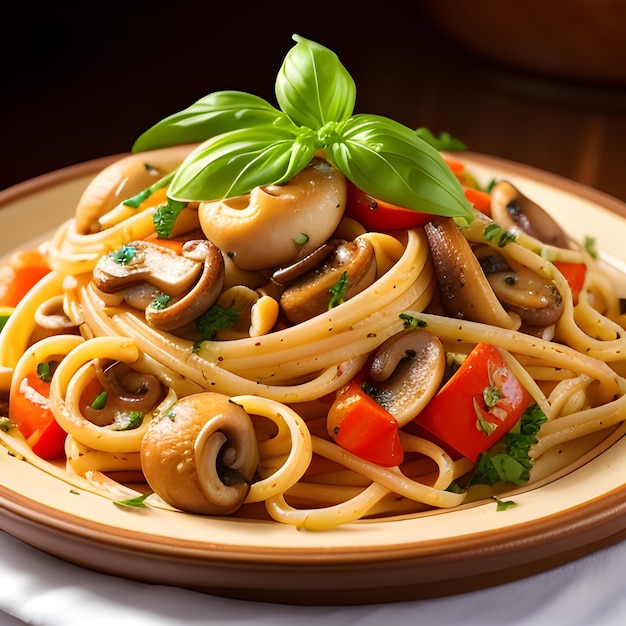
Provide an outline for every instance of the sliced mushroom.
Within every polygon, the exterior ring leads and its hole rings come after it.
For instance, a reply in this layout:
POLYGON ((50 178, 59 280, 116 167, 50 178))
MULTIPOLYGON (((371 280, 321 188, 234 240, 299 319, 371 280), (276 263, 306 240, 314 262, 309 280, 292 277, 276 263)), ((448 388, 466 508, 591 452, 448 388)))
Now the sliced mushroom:
POLYGON ((412 329, 399 332, 383 342, 375 352, 369 368, 369 378, 374 384, 375 400, 394 416, 401 427, 413 419, 433 397, 440 387, 446 369, 446 356, 444 348, 438 337, 426 330, 412 329))
POLYGON ((515 328, 518 322, 507 313, 491 288, 469 243, 451 218, 437 217, 424 226, 432 256, 434 268, 438 281, 441 303, 448 315, 462 319, 466 319, 510 329, 515 328))
POLYGON ((114 426, 124 431, 124 418, 132 412, 146 413, 153 409, 164 396, 163 387, 156 376, 140 372, 131 368, 127 363, 116 362, 103 369, 99 366, 96 370, 96 375, 106 395, 106 399, 102 407, 86 406, 83 411, 84 417, 97 426, 114 426))
POLYGON ((217 514, 228 515, 238 510, 245 499, 257 471, 259 456, 257 441, 250 417, 242 407, 230 401, 229 396, 211 392, 204 392, 182 398, 164 415, 156 419, 149 425, 141 446, 142 469, 149 486, 166 502, 177 509, 200 514, 217 514))
POLYGON ((488 275, 488 280, 496 295, 505 305, 507 309, 518 314, 523 322, 532 326, 545 327, 550 326, 558 321, 563 311, 563 304, 561 295, 553 282, 526 268, 515 271, 501 271, 488 275))
POLYGON ((324 243, 318 248, 289 266, 277 269, 272 275, 272 280, 279 285, 284 285, 295 280, 301 276, 314 269, 328 258, 333 252, 335 246, 340 242, 336 241, 330 241, 324 243))
POLYGON ((143 282, 147 282, 159 290, 172 296, 181 296, 197 281, 202 271, 202 263, 181 255, 163 246, 144 241, 136 241, 128 243, 121 249, 101 257, 93 270, 93 280, 98 289, 106 293, 114 293, 133 285, 143 282))
POLYGON ((79 200, 75 214, 77 232, 86 234, 99 231, 98 219, 122 202, 149 187, 178 166, 190 152, 193 146, 178 146, 164 149, 130 155, 122 158, 103 169, 90 183, 79 200))
POLYGON ((77 325, 65 312, 63 307, 64 295, 58 295, 41 304, 36 310, 34 315, 37 325, 48 330, 57 331, 65 331, 76 327, 77 325))
POLYGON ((185 295, 162 308, 156 308, 154 301, 147 307, 145 313, 147 322, 157 328, 164 330, 173 330, 181 328, 194 320, 211 307, 217 300, 222 290, 224 282, 224 263, 221 251, 211 242, 203 240, 186 241, 182 249, 183 257, 202 263, 202 272, 197 282, 185 295))
POLYGON ((289 265, 319 247, 330 237, 342 218, 346 199, 346 183, 343 174, 321 159, 314 159, 311 164, 283 185, 271 185, 254 188, 249 194, 219 201, 201 203, 198 210, 200 222, 206 237, 228 254, 239 268, 249 270, 265 269, 289 265))
POLYGON ((287 319, 293 324, 300 323, 328 310, 332 295, 331 289, 342 280, 344 273, 347 280, 347 287, 342 300, 346 300, 355 296, 373 283, 376 278, 376 265, 374 249, 370 242, 363 238, 358 237, 352 242, 340 241, 336 243, 332 255, 322 264, 298 279, 285 289, 280 298, 280 305, 287 319))
POLYGON ((507 181, 500 181, 491 189, 491 211, 493 220, 504 229, 509 230, 516 228, 544 243, 562 248, 569 248, 569 239, 558 223, 542 208, 519 191, 514 185, 507 181))
POLYGON ((125 299, 130 305, 145 308, 146 320, 154 327, 168 331, 178 329, 190 323, 214 304, 221 292, 224 282, 224 260, 221 251, 208 240, 191 240, 184 243, 181 256, 160 245, 142 241, 130 242, 123 250, 101 257, 93 271, 93 283, 104 293, 125 292, 125 299), (165 294, 165 300, 157 304, 155 300, 159 294, 165 294))

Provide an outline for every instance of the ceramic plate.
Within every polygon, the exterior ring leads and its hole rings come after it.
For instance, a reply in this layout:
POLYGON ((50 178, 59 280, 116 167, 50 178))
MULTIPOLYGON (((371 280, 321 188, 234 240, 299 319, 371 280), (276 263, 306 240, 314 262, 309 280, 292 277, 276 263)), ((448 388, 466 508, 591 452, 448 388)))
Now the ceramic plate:
MULTIPOLYGON (((100 572, 153 583, 168 584, 225 596, 297 604, 360 604, 442 596, 492 586, 538 573, 588 553, 626 536, 626 442, 621 429, 584 443, 583 458, 577 461, 580 450, 571 451, 560 472, 545 477, 537 486, 515 494, 516 507, 497 512, 494 500, 481 501, 457 510, 354 523, 326 532, 307 532, 273 522, 202 517, 165 510, 121 508, 96 495, 76 490, 60 479, 0 450, 0 529, 48 553, 100 572)), ((506 178, 552 212, 574 238, 595 237, 598 246, 621 271, 626 265, 624 242, 626 207, 617 200, 561 178, 521 165, 469 153, 463 158, 479 179, 506 178)), ((76 202, 90 179, 113 159, 109 157, 43 176, 0 193, 0 231, 6 234, 3 253, 42 237, 73 213, 76 202)))

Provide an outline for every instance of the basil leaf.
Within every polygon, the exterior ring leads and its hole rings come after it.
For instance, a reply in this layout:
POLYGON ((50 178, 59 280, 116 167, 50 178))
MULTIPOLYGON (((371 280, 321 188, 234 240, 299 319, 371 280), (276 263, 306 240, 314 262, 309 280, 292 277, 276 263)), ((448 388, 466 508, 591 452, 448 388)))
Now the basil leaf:
POLYGON ((439 151, 463 151, 468 149, 465 143, 446 132, 441 132, 438 138, 428 129, 424 127, 420 127, 415 130, 416 135, 431 145, 439 151))
POLYGON ((281 109, 298 125, 320 130, 327 122, 340 122, 350 117, 353 112, 356 99, 356 84, 335 53, 316 43, 294 34, 293 38, 296 43, 287 54, 276 79, 275 90, 277 100, 281 109))
POLYGON ((132 148, 133 152, 138 152, 171 146, 203 142, 216 135, 239 128, 273 124, 277 119, 285 116, 280 111, 258 96, 238 91, 220 91, 205 96, 187 108, 165 118, 139 136, 132 148))
POLYGON ((236 130, 217 136, 201 145, 188 156, 178 169, 168 191, 169 196, 178 201, 210 201, 245 194, 255 187, 286 182, 307 165, 314 155, 316 147, 315 137, 299 133, 298 128, 288 129, 277 126, 264 126, 251 129, 236 130))
POLYGON ((410 128, 387 118, 375 115, 361 114, 352 117, 343 124, 339 130, 342 140, 331 145, 326 151, 327 157, 345 176, 366 193, 391 203, 410 209, 446 216, 465 218, 471 221, 473 217, 470 205, 465 199, 462 187, 437 150, 421 139, 410 128))

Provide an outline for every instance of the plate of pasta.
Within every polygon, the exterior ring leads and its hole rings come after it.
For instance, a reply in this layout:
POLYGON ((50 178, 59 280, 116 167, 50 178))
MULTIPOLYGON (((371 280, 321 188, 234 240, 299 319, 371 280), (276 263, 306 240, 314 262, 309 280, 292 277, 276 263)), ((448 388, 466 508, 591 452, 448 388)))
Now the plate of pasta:
POLYGON ((543 571, 621 539, 625 535, 626 415, 626 259, 622 243, 626 207, 615 198, 531 167, 475 153, 376 116, 352 116, 350 79, 337 64, 331 80, 342 80, 343 105, 320 98, 337 123, 333 133, 310 112, 292 112, 308 63, 337 58, 316 43, 298 37, 281 70, 276 95, 289 116, 246 93, 221 92, 151 128, 130 153, 97 160, 46 175, 0 193, 0 227, 12 234, 0 272, 0 377, 3 406, 0 421, 0 529, 48 553, 100 572, 232 597, 299 604, 355 604, 432 597, 483 588, 543 571), (307 145, 316 124, 324 129, 307 145))

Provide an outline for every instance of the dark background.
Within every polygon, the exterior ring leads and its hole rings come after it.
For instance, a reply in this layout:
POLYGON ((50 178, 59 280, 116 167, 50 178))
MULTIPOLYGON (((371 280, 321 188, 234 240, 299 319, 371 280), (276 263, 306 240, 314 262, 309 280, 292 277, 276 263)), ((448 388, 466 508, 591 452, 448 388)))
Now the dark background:
POLYGON ((349 2, 196 3, 184 2, 75 2, 3 3, 0 14, 3 33, 0 45, 0 189, 53 170, 95 158, 129 151, 136 136, 153 124, 214 90, 237 89, 257 94, 274 103, 274 79, 295 32, 335 50, 357 83, 357 112, 384 114, 412 127, 425 126, 436 134, 446 131, 463 140, 471 150, 530 164, 584 183, 626 200, 624 161, 626 138, 626 79, 620 73, 625 58, 602 28, 616 29, 625 40, 626 14, 613 0, 569 0, 567 11, 545 13, 550 2, 518 2, 525 16, 498 15, 498 2, 413 1, 384 0, 369 8, 349 2), (603 25, 591 24, 582 12, 583 4, 598 11, 607 2, 603 25), (587 59, 598 62, 586 68, 587 59))

